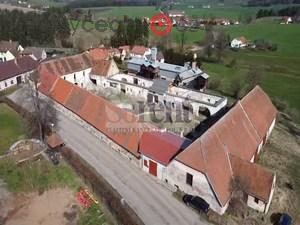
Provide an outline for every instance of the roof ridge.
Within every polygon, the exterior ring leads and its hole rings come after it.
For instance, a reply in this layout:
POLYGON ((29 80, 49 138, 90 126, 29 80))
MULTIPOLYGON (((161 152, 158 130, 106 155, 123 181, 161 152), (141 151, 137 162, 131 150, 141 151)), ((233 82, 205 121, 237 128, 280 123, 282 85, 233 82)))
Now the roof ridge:
POLYGON ((238 104, 240 105, 243 112, 246 117, 251 125, 255 131, 256 135, 258 137, 258 141, 259 139, 261 142, 261 138, 259 134, 254 125, 250 119, 246 111, 241 103, 240 99, 237 103, 238 104))

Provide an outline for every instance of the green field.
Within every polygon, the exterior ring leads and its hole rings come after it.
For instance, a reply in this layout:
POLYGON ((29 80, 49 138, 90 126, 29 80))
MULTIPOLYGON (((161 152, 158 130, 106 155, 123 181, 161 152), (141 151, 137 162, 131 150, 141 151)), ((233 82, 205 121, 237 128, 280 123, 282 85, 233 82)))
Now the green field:
POLYGON ((12 109, 5 104, 0 104, 0 155, 4 153, 13 143, 20 139, 24 138, 26 135, 25 130, 23 126, 23 123, 19 115, 12 109))

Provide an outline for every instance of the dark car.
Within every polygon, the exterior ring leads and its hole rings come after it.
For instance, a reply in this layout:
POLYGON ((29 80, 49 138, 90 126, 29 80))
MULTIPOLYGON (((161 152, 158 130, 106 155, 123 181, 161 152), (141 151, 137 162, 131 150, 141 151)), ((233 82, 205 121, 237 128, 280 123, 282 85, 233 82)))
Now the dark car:
POLYGON ((201 211, 205 213, 207 213, 209 209, 209 204, 203 199, 197 196, 189 195, 184 195, 183 198, 184 203, 189 206, 199 211, 201 211))
POLYGON ((292 224, 292 220, 291 216, 290 216, 287 214, 283 213, 281 216, 278 224, 281 225, 290 225, 292 224))

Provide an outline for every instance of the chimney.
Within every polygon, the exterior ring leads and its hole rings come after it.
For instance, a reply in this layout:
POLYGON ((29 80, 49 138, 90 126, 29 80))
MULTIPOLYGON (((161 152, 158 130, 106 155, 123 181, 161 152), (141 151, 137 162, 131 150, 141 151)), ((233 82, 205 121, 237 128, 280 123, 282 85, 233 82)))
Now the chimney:
POLYGON ((154 47, 152 48, 151 49, 151 61, 156 62, 157 58, 157 49, 158 48, 154 47))
POLYGON ((185 67, 189 69, 191 68, 190 62, 185 62, 184 64, 184 68, 185 67))
POLYGON ((195 61, 193 62, 192 63, 192 69, 195 70, 197 69, 197 62, 195 61))

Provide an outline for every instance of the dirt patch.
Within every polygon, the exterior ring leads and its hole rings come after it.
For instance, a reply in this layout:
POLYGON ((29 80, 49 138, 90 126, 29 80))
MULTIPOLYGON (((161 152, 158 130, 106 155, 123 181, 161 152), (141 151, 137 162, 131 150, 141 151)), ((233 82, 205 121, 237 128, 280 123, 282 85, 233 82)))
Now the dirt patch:
POLYGON ((46 225, 52 225, 56 224, 63 225, 71 224, 75 223, 77 216, 78 209, 76 199, 72 191, 66 189, 61 188, 57 189, 54 189, 47 191, 40 195, 36 193, 15 196, 14 200, 11 203, 15 205, 14 209, 10 212, 6 221, 5 225, 46 225))

